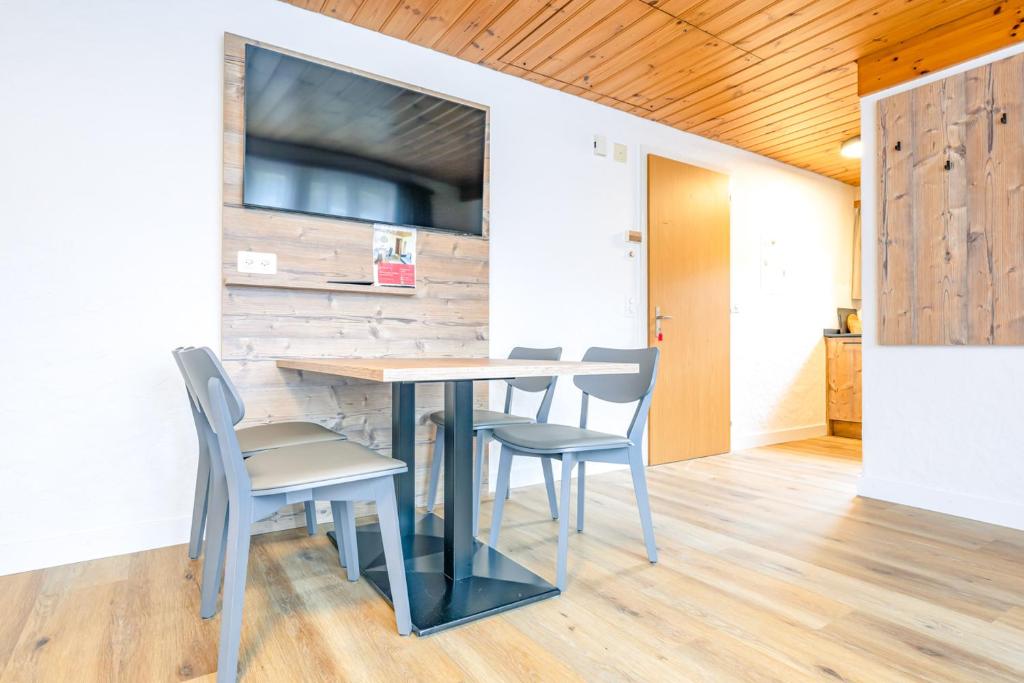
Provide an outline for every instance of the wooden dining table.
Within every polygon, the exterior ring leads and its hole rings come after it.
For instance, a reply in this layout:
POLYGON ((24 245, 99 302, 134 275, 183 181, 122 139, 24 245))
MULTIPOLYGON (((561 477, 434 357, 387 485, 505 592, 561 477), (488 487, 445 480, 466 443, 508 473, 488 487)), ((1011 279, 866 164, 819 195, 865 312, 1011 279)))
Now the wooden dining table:
MULTIPOLYGON (((557 587, 472 535, 472 496, 473 381, 568 375, 636 374, 640 367, 632 363, 459 358, 290 358, 277 360, 278 368, 392 384, 392 456, 406 463, 408 471, 395 477, 398 511, 402 535, 413 629, 420 636, 559 595, 557 587), (417 517, 415 502, 415 386, 427 382, 444 382, 444 518, 428 513, 417 517)), ((390 602, 391 596, 378 525, 359 525, 357 535, 361 574, 390 602)))

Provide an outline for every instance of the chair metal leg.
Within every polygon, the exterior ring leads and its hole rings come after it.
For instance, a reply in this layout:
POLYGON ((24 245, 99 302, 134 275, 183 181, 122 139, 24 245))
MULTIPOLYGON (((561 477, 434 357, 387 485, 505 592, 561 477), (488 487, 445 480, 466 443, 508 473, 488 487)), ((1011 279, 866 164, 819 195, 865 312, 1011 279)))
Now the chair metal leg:
POLYGON ((629 462, 635 494, 639 511, 648 558, 651 563, 658 562, 658 557, 654 534, 644 467, 641 454, 639 449, 629 449, 629 462))
MULTIPOLYGON (((380 479, 377 489, 376 503, 383 547, 384 551, 392 602, 396 617, 397 629, 400 635, 408 635, 411 631, 411 617, 401 537, 394 484, 391 478, 380 479)), ((350 536, 354 539, 354 530, 350 536)))
POLYGON ((552 469, 551 458, 545 457, 541 457, 541 463, 548 499, 551 518, 557 520, 559 516, 558 505, 556 498, 552 469))
POLYGON ((347 568, 347 579, 354 582, 359 579, 359 566, 357 542, 353 503, 349 501, 331 501, 332 515, 335 527, 336 540, 339 554, 339 561, 341 566, 347 568))
POLYGON ((208 509, 210 478, 210 462, 209 455, 204 449, 200 448, 198 463, 189 545, 189 557, 194 560, 200 556, 208 509))
POLYGON ((437 426, 435 432, 435 437, 431 467, 429 478, 426 505, 427 512, 432 512, 435 506, 439 484, 440 473, 443 463, 444 453, 443 449, 444 437, 444 432, 443 427, 437 426))
POLYGON ((576 530, 581 533, 584 529, 585 486, 585 475, 586 461, 578 462, 577 491, 577 509, 576 530))
POLYGON ((478 430, 476 434, 475 454, 473 476, 473 514, 472 527, 473 535, 476 536, 479 532, 480 492, 482 481, 482 473, 485 448, 490 439, 490 430, 478 430))
POLYGON ((224 556, 227 539, 228 507, 226 485, 223 481, 218 483, 211 478, 209 512, 208 510, 206 541, 202 574, 200 612, 202 618, 211 618, 216 614, 217 600, 223 575, 224 556))
POLYGON ((307 533, 311 536, 317 534, 317 515, 314 501, 305 501, 305 512, 307 533))
POLYGON ((510 472, 513 459, 513 453, 507 446, 503 445, 500 452, 497 486, 494 502, 489 539, 489 545, 494 548, 497 544, 506 496, 509 488, 510 472))
POLYGON ((560 503, 559 532, 557 558, 556 587, 564 592, 566 586, 569 518, 570 512, 572 470, 575 463, 575 456, 566 452, 562 457, 560 503))
POLYGON ((227 552, 223 607, 221 618, 221 629, 219 649, 217 678, 218 682, 236 681, 239 657, 240 639, 251 530, 251 500, 247 500, 241 505, 244 509, 231 511, 228 521, 227 552))

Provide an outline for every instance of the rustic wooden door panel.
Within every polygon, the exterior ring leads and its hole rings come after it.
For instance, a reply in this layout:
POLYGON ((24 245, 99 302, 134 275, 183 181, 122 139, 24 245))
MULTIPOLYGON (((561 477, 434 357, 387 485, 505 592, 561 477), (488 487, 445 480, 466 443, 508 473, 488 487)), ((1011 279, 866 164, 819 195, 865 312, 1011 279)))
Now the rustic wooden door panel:
POLYGON ((655 464, 728 452, 730 447, 729 274, 729 179, 725 175, 652 155, 648 159, 649 290, 648 294, 650 343, 661 349, 658 383, 652 402, 649 436, 650 463, 655 464), (655 307, 672 320, 663 320, 664 340, 656 339, 655 307))
POLYGON ((879 220, 879 343, 885 344, 957 345, 1024 344, 1024 56, 1016 56, 879 101, 878 155, 880 175, 879 220))

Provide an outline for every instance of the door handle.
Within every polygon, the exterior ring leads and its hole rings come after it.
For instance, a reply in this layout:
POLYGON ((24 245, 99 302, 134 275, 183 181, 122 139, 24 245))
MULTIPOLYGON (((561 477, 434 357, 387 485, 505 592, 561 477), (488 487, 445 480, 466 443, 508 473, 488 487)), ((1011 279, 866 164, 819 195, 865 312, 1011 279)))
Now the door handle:
POLYGON ((661 312, 660 306, 656 306, 654 319, 655 321, 655 337, 658 341, 662 341, 662 333, 661 324, 663 320, 671 320, 673 316, 663 315, 661 312))

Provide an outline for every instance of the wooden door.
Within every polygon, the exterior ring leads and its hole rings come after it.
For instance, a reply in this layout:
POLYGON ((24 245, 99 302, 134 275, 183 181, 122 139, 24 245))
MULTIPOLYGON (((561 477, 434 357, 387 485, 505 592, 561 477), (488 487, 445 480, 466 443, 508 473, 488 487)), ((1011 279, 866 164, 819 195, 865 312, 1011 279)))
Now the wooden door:
POLYGON ((649 443, 651 465, 728 452, 730 447, 730 249, 729 240, 730 216, 729 178, 724 175, 657 156, 648 156, 648 298, 649 342, 661 349, 660 368, 650 416, 649 443), (662 339, 658 340, 656 312, 671 318, 661 320, 662 339))

